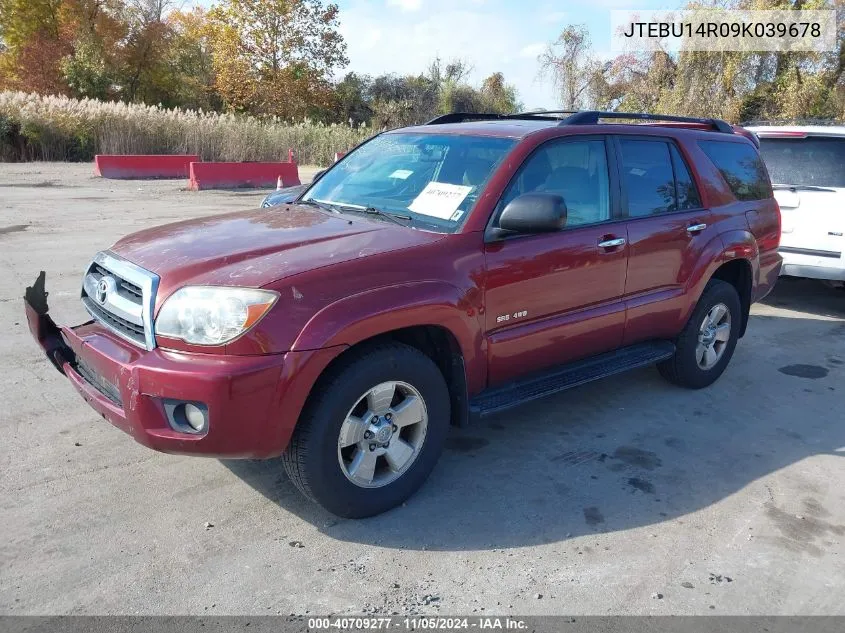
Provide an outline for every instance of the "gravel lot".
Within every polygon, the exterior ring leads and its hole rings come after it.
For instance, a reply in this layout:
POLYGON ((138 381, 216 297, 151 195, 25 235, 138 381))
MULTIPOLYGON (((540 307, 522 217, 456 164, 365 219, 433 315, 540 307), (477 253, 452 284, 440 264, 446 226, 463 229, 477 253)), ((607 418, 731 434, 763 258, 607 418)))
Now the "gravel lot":
POLYGON ((300 498, 277 461, 232 462, 158 454, 141 446, 94 414, 63 378, 48 365, 27 331, 20 296, 41 269, 46 270, 53 318, 65 324, 87 319, 77 297, 81 275, 92 254, 128 232, 178 219, 256 206, 265 192, 187 192, 182 181, 132 182, 93 179, 90 165, 0 165, 0 445, 0 614, 324 614, 328 613, 561 614, 845 614, 845 307, 845 292, 807 281, 783 280, 764 305, 755 306, 749 329, 724 377, 710 389, 694 392, 671 387, 651 368, 577 389, 451 434, 448 449, 427 485, 401 509, 364 521, 337 520, 300 498))

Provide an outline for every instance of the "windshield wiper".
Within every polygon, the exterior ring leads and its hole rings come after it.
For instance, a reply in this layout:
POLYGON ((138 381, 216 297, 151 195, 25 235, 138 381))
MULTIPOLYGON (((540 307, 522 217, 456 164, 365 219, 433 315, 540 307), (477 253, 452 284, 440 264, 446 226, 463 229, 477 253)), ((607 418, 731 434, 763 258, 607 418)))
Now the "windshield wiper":
POLYGON ((399 220, 404 220, 409 222, 413 220, 411 216, 389 212, 372 207, 367 207, 364 211, 366 214, 377 215, 388 218, 400 226, 408 226, 399 220))
POLYGON ((323 210, 336 214, 341 212, 334 206, 327 203, 320 202, 312 199, 299 201, 297 204, 317 207, 323 210))
POLYGON ((773 189, 782 190, 798 191, 801 190, 807 191, 834 192, 837 190, 831 188, 811 185, 800 185, 778 184, 772 184, 773 189))
POLYGON ((341 205, 341 209, 344 211, 363 213, 370 215, 376 215, 387 219, 403 227, 407 227, 408 225, 399 220, 404 220, 409 222, 413 220, 411 216, 394 213, 381 210, 374 207, 367 207, 347 206, 341 205))

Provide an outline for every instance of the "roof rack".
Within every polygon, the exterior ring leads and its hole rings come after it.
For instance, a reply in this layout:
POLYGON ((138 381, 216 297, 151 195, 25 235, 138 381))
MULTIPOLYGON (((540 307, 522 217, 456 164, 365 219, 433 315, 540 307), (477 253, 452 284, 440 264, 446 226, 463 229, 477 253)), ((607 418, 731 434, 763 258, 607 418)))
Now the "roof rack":
POLYGON ((707 125, 722 133, 734 134, 734 130, 730 124, 720 119, 712 118, 699 118, 647 113, 632 113, 601 111, 579 111, 562 120, 559 125, 597 125, 600 119, 624 119, 691 123, 707 125))
POLYGON ((491 113, 477 113, 453 112, 435 117, 423 125, 432 125, 458 123, 466 121, 493 120, 506 119, 510 115, 506 115, 491 113))
MULTIPOLYGON (((574 110, 538 110, 534 111, 526 111, 514 114, 508 115, 508 117, 515 118, 544 116, 544 118, 553 118, 544 115, 569 114, 574 114, 578 112, 574 110)), ((558 118, 560 117, 553 117, 558 118)))
POLYGON ((457 112, 441 115, 425 123, 424 125, 433 125, 459 123, 469 121, 500 120, 538 120, 561 121, 561 117, 557 116, 548 116, 558 114, 572 114, 574 111, 561 111, 548 111, 526 112, 508 114, 486 113, 477 113, 457 112))
POLYGON ((586 111, 555 110, 549 111, 525 112, 509 114, 456 112, 442 115, 429 121, 424 125, 433 125, 457 123, 468 121, 501 120, 540 120, 559 121, 558 125, 597 125, 600 119, 625 119, 664 122, 690 123, 709 126, 719 132, 730 134, 735 134, 733 127, 724 120, 713 118, 700 118, 647 113, 633 113, 602 111, 586 111), (557 116, 562 114, 570 115, 564 118, 557 116))

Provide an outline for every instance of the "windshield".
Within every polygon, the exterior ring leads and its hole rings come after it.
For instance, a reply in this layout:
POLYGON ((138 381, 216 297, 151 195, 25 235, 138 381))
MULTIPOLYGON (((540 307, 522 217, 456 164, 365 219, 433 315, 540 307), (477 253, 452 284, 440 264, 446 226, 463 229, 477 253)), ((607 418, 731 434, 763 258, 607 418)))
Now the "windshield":
POLYGON ((804 138, 761 138, 760 150, 773 184, 805 185, 827 187, 845 187, 845 138, 812 136, 804 138))
POLYGON ((412 133, 388 133, 375 138, 353 152, 332 168, 308 191, 303 200, 333 205, 342 209, 377 210, 411 218, 407 223, 413 227, 441 232, 454 232, 466 217, 495 168, 515 143, 514 139, 457 135, 439 135, 412 133))

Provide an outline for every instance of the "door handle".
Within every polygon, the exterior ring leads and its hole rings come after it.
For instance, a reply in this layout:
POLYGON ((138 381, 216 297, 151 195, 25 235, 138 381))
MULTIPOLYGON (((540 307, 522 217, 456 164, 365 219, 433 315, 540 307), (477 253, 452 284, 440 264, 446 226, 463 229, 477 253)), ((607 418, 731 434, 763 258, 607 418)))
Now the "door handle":
POLYGON ((688 226, 686 230, 688 234, 693 235, 699 233, 703 231, 707 228, 707 223, 699 223, 688 226))
POLYGON ((598 247, 603 248, 611 248, 623 246, 627 243, 625 238, 614 238, 598 242, 598 247))

